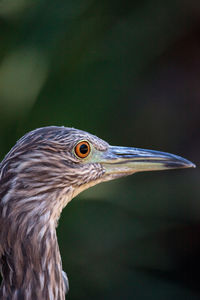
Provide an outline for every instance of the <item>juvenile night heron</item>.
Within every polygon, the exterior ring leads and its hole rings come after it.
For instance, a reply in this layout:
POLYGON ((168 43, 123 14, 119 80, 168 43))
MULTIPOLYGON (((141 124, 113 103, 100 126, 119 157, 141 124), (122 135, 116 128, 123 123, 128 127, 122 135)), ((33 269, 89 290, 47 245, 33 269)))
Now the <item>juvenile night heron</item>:
POLYGON ((1 273, 3 278, 0 291, 0 300, 65 300, 65 294, 68 289, 68 282, 66 274, 62 270, 62 266, 56 234, 56 226, 62 210, 70 200, 82 191, 99 183, 142 171, 158 170, 195 167, 193 163, 181 157, 167 153, 134 148, 112 146, 95 136, 83 131, 71 128, 59 127, 52 126, 38 129, 28 133, 17 142, 0 164, 0 257, 1 273))

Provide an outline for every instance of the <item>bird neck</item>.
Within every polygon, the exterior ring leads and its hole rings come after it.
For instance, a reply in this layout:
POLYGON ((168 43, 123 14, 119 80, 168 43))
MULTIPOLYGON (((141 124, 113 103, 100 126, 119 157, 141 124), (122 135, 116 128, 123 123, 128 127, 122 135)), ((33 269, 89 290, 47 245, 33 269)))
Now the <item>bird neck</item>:
POLYGON ((3 279, 0 292, 0 300, 19 300, 23 299, 30 300, 34 299, 41 300, 65 300, 65 287, 63 279, 61 258, 57 241, 56 230, 56 222, 51 217, 50 211, 46 211, 46 213, 40 216, 34 215, 28 219, 24 216, 18 215, 18 226, 13 223, 9 222, 9 218, 4 220, 4 224, 2 224, 1 228, 7 228, 7 230, 1 238, 5 244, 5 250, 0 248, 3 254, 1 255, 2 275, 3 279))

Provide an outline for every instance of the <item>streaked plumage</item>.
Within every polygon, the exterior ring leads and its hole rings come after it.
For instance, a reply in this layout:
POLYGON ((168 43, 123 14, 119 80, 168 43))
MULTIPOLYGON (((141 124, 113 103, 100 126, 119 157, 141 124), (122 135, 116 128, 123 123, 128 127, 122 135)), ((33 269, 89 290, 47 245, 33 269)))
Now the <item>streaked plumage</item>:
POLYGON ((86 132, 70 128, 52 126, 34 130, 21 138, 5 157, 0 166, 0 257, 1 271, 3 279, 0 291, 0 299, 5 300, 64 300, 68 285, 68 280, 62 269, 62 264, 56 234, 56 226, 62 210, 70 200, 83 190, 100 182, 109 180, 136 172, 151 169, 164 169, 169 168, 190 167, 195 166, 188 161, 176 156, 169 154, 132 148, 112 147, 104 141, 86 132), (78 158, 73 148, 81 141, 87 141, 91 147, 89 155, 85 159, 78 158))

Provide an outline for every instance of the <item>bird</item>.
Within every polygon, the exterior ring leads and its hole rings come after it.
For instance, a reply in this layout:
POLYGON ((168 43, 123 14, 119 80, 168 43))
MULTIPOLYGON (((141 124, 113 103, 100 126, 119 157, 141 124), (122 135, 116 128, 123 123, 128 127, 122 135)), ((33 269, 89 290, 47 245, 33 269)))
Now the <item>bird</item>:
POLYGON ((0 290, 0 300, 64 300, 69 288, 67 275, 62 269, 62 263, 56 233, 59 218, 64 207, 77 195, 84 190, 97 184, 142 171, 147 171, 196 167, 193 163, 181 157, 168 153, 152 150, 148 150, 131 147, 111 146, 106 142, 96 136, 81 130, 60 126, 49 126, 36 129, 26 134, 20 139, 16 143, 0 164, 0 268, 2 279, 0 290))

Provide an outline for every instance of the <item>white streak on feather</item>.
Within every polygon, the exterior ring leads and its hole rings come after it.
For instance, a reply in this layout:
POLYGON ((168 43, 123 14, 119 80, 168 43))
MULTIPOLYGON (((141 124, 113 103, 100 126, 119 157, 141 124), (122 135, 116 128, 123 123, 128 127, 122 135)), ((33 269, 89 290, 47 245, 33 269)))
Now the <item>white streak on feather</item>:
POLYGON ((39 275, 40 286, 42 290, 44 287, 44 275, 45 274, 41 273, 39 275))

